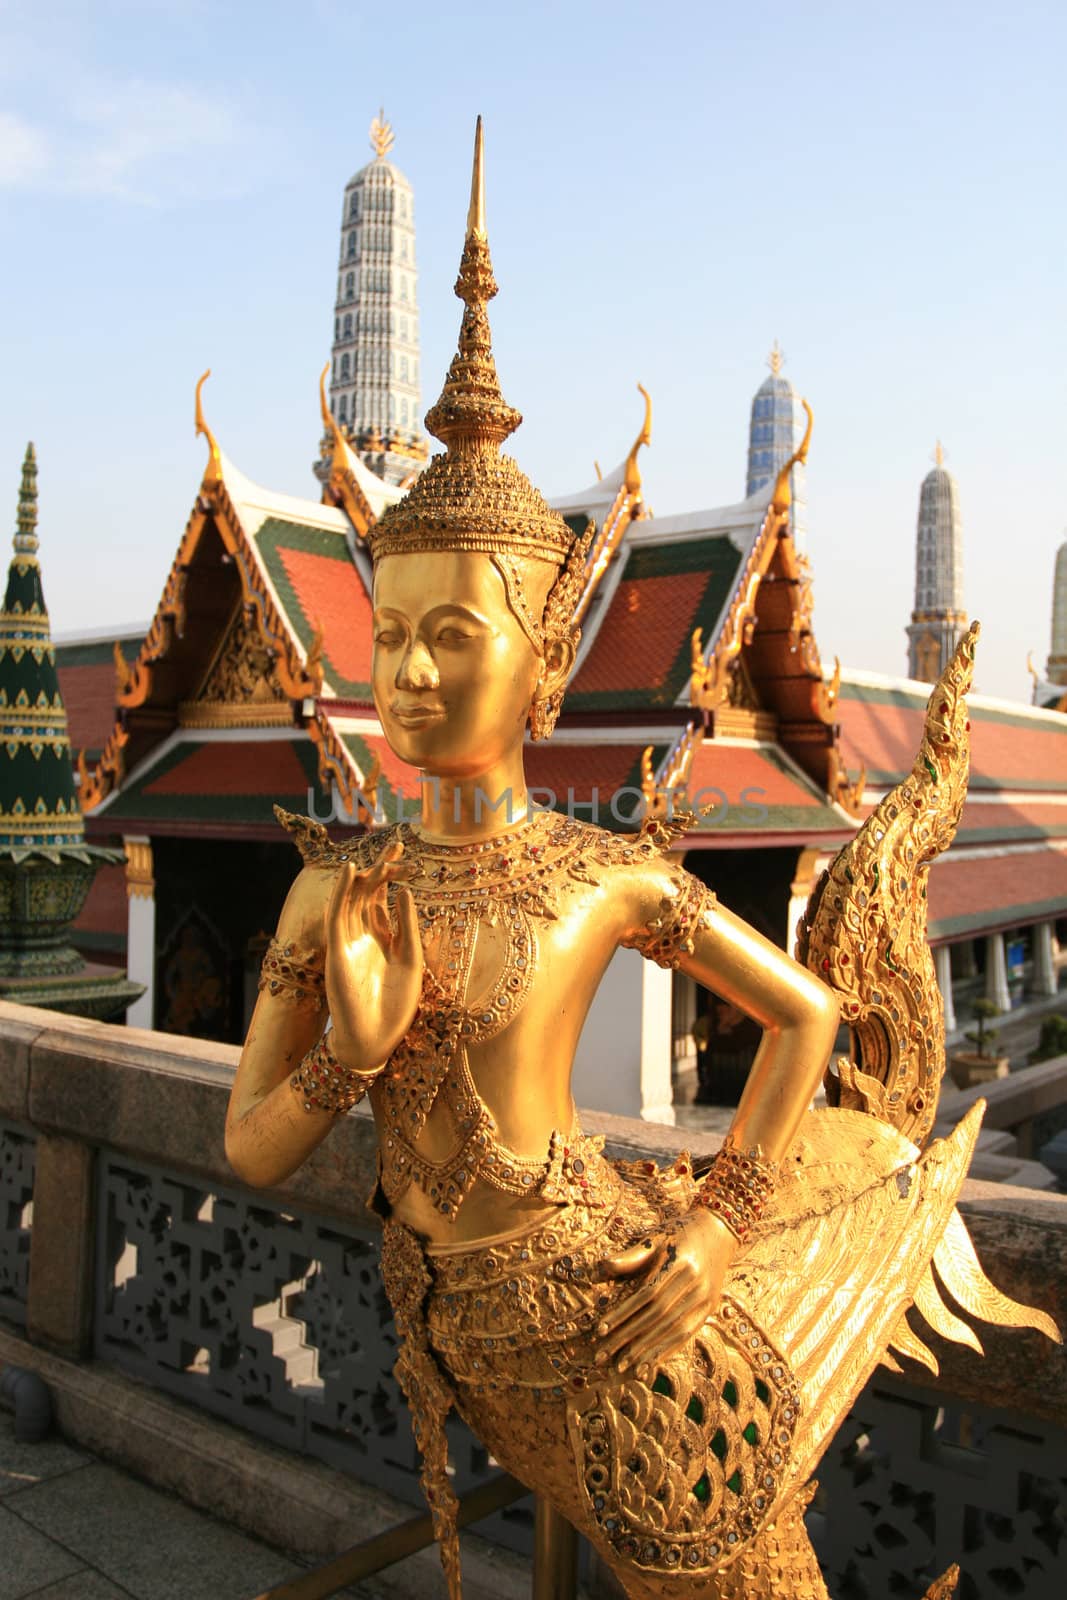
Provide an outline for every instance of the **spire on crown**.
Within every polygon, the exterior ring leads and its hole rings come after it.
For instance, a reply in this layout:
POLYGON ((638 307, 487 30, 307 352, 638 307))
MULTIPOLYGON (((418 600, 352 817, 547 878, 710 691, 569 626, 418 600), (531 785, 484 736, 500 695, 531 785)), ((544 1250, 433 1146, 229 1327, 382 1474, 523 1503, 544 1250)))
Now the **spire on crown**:
POLYGON ((482 118, 477 118, 470 201, 465 242, 454 292, 465 304, 458 344, 440 398, 426 415, 426 427, 449 449, 461 453, 502 444, 521 424, 521 414, 504 401, 493 357, 487 306, 499 291, 492 267, 485 222, 484 145, 482 118))
POLYGON ((767 359, 767 364, 773 376, 777 377, 780 373, 785 359, 784 354, 781 350, 777 338, 767 359))
POLYGON ((427 427, 445 446, 401 501, 387 508, 367 534, 374 560, 389 554, 436 549, 480 551, 501 557, 508 553, 563 564, 571 553, 574 537, 561 515, 553 511, 511 458, 500 454, 500 445, 521 425, 521 414, 503 399, 493 356, 487 307, 498 288, 493 272, 485 223, 483 131, 481 117, 477 121, 470 202, 465 240, 455 292, 464 305, 458 344, 439 399, 425 417, 427 427))

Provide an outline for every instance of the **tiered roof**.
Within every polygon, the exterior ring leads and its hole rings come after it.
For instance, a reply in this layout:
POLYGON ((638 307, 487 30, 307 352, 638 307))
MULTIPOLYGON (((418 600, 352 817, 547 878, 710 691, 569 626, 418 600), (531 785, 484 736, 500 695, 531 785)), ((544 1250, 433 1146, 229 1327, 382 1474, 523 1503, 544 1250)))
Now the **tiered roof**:
MULTIPOLYGON (((910 765, 920 739, 927 685, 823 670, 812 626, 813 579, 789 532, 790 476, 811 435, 771 485, 733 506, 659 519, 647 513, 636 459, 652 421, 647 406, 644 425, 627 458, 590 488, 554 501, 576 532, 594 522, 577 668, 553 739, 528 748, 527 776, 538 797, 613 827, 632 827, 642 808, 689 803, 711 808, 686 848, 729 849, 789 845, 830 853, 910 765)), ((208 438, 208 464, 156 616, 119 662, 118 714, 106 739, 79 699, 78 737, 104 750, 85 786, 95 830, 267 833, 274 801, 348 823, 392 820, 416 803, 419 776, 388 750, 371 696, 371 569, 366 537, 383 509, 403 492, 374 479, 336 428, 322 398, 332 455, 322 503, 278 494, 250 481, 222 453, 198 410, 198 427, 208 438)), ((1058 840, 1067 837, 1067 721, 1052 714, 976 698, 972 789, 957 848, 931 877, 933 938, 1020 920, 1025 905, 1060 902, 1058 840), (1015 852, 1014 871, 989 905, 990 871, 977 852, 1015 852), (1030 876, 1046 899, 1031 898, 1030 876)), ((87 643, 79 667, 61 660, 62 671, 106 673, 87 643)))

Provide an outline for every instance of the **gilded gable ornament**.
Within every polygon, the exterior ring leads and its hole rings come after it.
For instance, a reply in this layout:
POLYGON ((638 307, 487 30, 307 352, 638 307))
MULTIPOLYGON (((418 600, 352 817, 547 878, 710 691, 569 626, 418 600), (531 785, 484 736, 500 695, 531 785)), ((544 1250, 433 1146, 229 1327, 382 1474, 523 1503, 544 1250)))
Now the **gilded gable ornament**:
POLYGON ((288 724, 291 720, 289 701, 278 678, 274 653, 263 638, 255 609, 241 605, 194 701, 185 703, 180 707, 180 722, 185 727, 220 727, 288 724))

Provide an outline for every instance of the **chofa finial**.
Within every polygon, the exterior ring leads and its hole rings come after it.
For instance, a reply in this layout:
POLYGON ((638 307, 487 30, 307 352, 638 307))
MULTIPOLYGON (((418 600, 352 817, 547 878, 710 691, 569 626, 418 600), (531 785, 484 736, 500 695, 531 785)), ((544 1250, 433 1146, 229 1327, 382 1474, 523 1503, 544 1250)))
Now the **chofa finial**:
POLYGON ((812 409, 808 401, 802 397, 801 404, 807 416, 807 423, 803 439, 800 445, 782 468, 777 479, 771 502, 771 510, 780 515, 784 515, 789 509, 792 503, 791 476, 794 466, 806 464, 813 428, 813 416, 812 409))
POLYGON ((771 351, 767 359, 767 364, 771 372, 774 376, 779 376, 785 358, 776 337, 771 351))
POLYGON ((211 375, 211 369, 206 369, 197 382, 195 394, 195 434, 206 438, 209 448, 208 476, 215 478, 221 477, 222 468, 220 451, 215 437, 205 420, 202 405, 202 391, 205 383, 211 375))

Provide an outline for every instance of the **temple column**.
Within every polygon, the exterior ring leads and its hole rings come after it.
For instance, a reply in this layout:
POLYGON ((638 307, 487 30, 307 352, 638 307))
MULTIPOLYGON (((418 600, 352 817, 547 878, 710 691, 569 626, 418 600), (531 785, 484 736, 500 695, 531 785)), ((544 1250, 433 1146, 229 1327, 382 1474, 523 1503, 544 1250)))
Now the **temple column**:
POLYGON ((955 945, 958 976, 965 981, 973 979, 977 976, 978 970, 974 939, 969 938, 955 945))
POLYGON ((933 951, 936 975, 943 1001, 944 1011, 944 1025, 946 1034, 953 1032, 957 1025, 954 1007, 952 988, 950 949, 948 945, 938 945, 933 951))
POLYGON ((985 990, 986 998, 993 1002, 1001 1012, 1011 1011, 1011 1001, 1007 975, 1005 943, 1003 933, 994 933, 986 937, 986 953, 985 990))
POLYGON ((154 1025, 155 935, 155 907, 152 847, 150 838, 140 836, 128 836, 123 839, 126 855, 126 885, 128 901, 127 975, 130 980, 144 985, 145 992, 126 1012, 127 1025, 150 1028, 154 1025))
POLYGON ((673 974, 672 995, 672 1050, 674 1074, 696 1071, 696 1054, 692 1030, 697 1015, 697 986, 695 980, 680 971, 673 974))
POLYGON ((1056 995, 1058 988, 1058 974, 1055 963, 1054 940, 1054 922, 1047 921, 1035 925, 1032 931, 1033 943, 1033 987, 1036 994, 1044 996, 1056 995))
POLYGON ((619 949, 610 963, 591 1006, 576 1051, 572 1091, 578 1106, 671 1125, 675 1124, 671 1076, 672 1032, 672 973, 630 949, 619 949))

